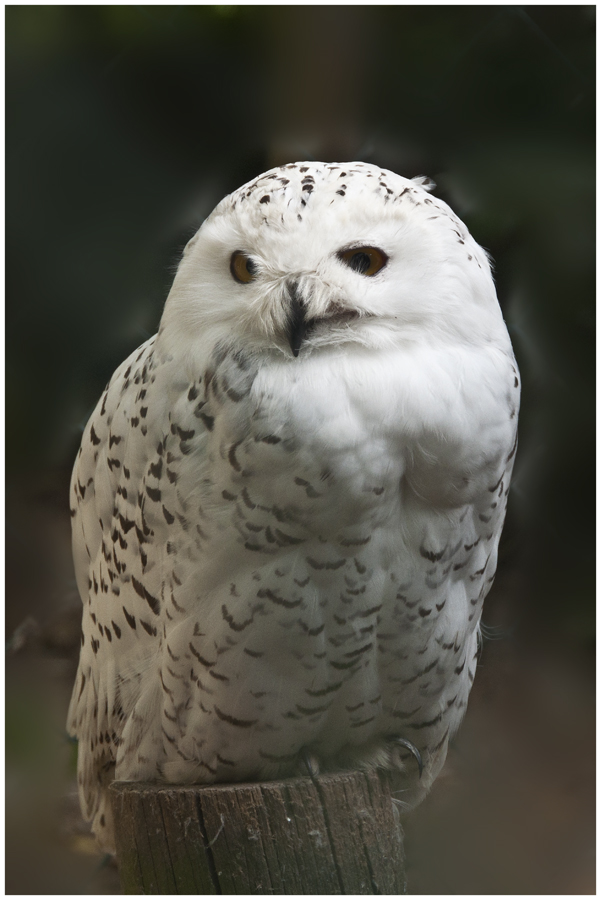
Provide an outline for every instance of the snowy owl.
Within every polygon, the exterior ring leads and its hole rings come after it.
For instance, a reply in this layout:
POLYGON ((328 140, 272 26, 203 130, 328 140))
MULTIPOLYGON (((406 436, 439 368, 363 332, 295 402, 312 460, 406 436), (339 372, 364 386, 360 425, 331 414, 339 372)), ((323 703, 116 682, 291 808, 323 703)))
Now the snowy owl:
POLYGON ((223 199, 186 246, 157 332, 116 370, 85 430, 72 478, 71 505, 75 570, 83 607, 80 662, 69 713, 68 730, 79 739, 78 781, 82 807, 103 847, 114 847, 107 787, 112 780, 192 783, 262 780, 355 767, 378 767, 407 773, 406 802, 418 802, 444 764, 449 739, 461 721, 475 673, 482 602, 493 582, 517 438, 519 375, 485 254, 445 202, 430 197, 427 178, 407 179, 373 165, 306 162, 272 169, 223 199))

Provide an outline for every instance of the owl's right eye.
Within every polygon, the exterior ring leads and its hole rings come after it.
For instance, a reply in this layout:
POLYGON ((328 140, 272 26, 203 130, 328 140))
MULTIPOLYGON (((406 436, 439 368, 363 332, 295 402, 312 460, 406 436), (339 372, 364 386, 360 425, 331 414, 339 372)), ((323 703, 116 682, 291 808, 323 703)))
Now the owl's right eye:
POLYGON ((258 271, 256 263, 246 254, 242 251, 238 250, 232 254, 230 262, 230 269, 232 276, 237 282, 246 284, 254 280, 258 271))

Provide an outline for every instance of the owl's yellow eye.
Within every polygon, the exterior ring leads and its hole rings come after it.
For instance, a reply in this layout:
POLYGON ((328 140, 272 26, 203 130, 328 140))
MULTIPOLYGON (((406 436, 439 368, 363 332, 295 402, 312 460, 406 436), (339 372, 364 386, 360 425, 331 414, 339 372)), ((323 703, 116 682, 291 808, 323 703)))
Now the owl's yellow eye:
POLYGON ((377 274, 386 264, 388 260, 387 255, 380 249, 373 247, 354 247, 347 250, 338 251, 338 258, 356 272, 363 275, 370 276, 377 274))
POLYGON ((238 250, 232 254, 230 264, 230 270, 234 279, 240 283, 249 283, 255 279, 257 272, 257 267, 255 262, 246 254, 242 251, 238 250))

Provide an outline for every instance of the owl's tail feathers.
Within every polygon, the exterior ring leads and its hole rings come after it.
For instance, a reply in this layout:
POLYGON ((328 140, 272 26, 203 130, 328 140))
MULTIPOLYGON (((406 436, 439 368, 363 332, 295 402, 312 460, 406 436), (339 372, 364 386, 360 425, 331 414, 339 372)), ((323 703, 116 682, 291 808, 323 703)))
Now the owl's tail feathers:
POLYGON ((116 851, 115 845, 113 815, 108 791, 108 787, 113 778, 111 777, 107 784, 97 793, 97 807, 92 819, 91 827, 101 850, 114 855, 116 851))
POLYGON ((91 829, 97 840, 100 849, 111 854, 115 853, 113 818, 108 788, 114 780, 115 768, 114 760, 109 757, 98 757, 80 743, 78 749, 78 790, 80 806, 84 820, 91 822, 91 829))
POLYGON ((78 789, 80 806, 84 819, 91 822, 91 829, 97 840, 99 846, 103 851, 114 854, 115 850, 113 818, 108 787, 114 781, 115 771, 115 762, 111 755, 94 753, 80 742, 78 750, 78 789))
POLYGON ((91 827, 101 849, 110 853, 115 854, 113 820, 108 788, 114 779, 115 763, 110 732, 111 726, 108 714, 109 709, 107 691, 96 688, 91 670, 80 666, 68 712, 67 729, 70 735, 78 739, 77 777, 80 806, 84 819, 92 822, 91 827))

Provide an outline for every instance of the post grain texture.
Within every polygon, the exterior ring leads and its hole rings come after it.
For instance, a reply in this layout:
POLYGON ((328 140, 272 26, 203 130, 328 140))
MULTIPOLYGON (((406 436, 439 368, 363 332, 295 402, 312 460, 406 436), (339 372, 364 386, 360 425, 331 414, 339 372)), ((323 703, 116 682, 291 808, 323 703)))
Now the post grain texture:
POLYGON ((387 776, 372 772, 347 772, 269 782, 202 786, 197 785, 175 786, 120 782, 111 787, 119 868, 124 894, 400 894, 405 892, 404 860, 402 832, 387 776))

